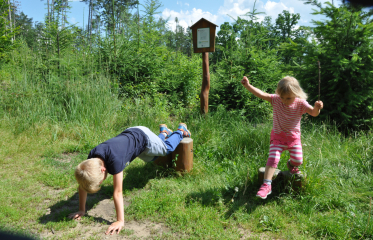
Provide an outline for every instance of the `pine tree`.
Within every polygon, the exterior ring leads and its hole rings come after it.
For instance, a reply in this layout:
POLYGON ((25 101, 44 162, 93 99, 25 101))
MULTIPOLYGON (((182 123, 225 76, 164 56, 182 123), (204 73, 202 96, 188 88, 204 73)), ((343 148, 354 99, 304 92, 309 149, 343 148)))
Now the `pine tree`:
POLYGON ((321 64, 321 94, 320 99, 325 103, 319 119, 324 121, 328 119, 336 122, 343 129, 358 129, 370 127, 373 122, 373 107, 372 103, 373 97, 373 58, 373 40, 373 23, 371 17, 371 13, 363 11, 362 7, 355 7, 347 4, 337 7, 328 2, 323 6, 315 0, 305 2, 311 4, 319 8, 314 13, 329 18, 323 21, 312 21, 316 26, 313 30, 314 39, 310 42, 305 44, 301 44, 293 42, 284 46, 284 49, 292 51, 293 56, 299 59, 296 66, 293 67, 297 77, 302 83, 302 85, 309 94, 311 103, 319 98, 318 86, 318 60, 321 64))

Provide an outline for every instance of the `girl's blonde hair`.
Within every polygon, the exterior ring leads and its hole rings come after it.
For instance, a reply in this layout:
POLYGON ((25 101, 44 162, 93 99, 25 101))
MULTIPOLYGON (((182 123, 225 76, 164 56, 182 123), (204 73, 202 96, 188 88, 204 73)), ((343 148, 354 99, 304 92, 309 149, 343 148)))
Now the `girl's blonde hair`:
POLYGON ((75 172, 75 177, 80 186, 81 187, 88 193, 94 193, 100 190, 100 183, 103 179, 105 173, 101 172, 102 160, 98 158, 92 158, 86 160, 82 162, 76 167, 75 172))
POLYGON ((281 96, 284 94, 293 94, 297 97, 301 99, 305 99, 306 100, 308 96, 307 95, 300 86, 300 85, 297 79, 296 79, 293 77, 287 76, 285 77, 279 81, 277 88, 275 92, 277 95, 281 96))

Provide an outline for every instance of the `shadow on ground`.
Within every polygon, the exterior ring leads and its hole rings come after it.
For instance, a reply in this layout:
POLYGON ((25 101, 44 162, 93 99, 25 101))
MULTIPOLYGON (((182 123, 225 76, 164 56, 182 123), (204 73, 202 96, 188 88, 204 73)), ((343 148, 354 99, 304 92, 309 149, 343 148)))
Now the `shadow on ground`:
POLYGON ((261 185, 258 181, 251 182, 246 185, 242 184, 236 186, 238 190, 236 193, 235 188, 226 188, 228 187, 213 188, 198 192, 194 192, 186 196, 186 205, 196 201, 200 203, 204 206, 215 206, 223 203, 227 206, 229 206, 228 210, 225 214, 225 219, 229 219, 233 214, 243 206, 245 206, 247 213, 251 214, 257 207, 265 205, 270 202, 276 201, 277 198, 284 194, 297 194, 293 191, 292 191, 290 183, 282 178, 277 178, 279 179, 274 180, 272 186, 272 193, 268 195, 266 199, 261 199, 255 196, 261 185))
MULTIPOLYGON (((143 189, 150 180, 155 178, 158 176, 163 176, 168 174, 168 170, 160 168, 150 163, 145 165, 139 166, 132 166, 125 169, 125 175, 123 181, 123 191, 128 190, 143 189)), ((77 212, 79 207, 79 197, 77 192, 73 196, 68 199, 60 201, 49 207, 47 214, 39 218, 39 222, 42 224, 46 224, 49 222, 61 222, 68 221, 67 217, 70 213, 77 212)), ((91 210, 99 203, 105 200, 111 200, 113 193, 113 187, 111 182, 108 186, 102 186, 98 192, 94 194, 88 194, 87 198, 86 207, 86 216, 92 217, 96 223, 97 222, 110 225, 112 222, 100 217, 90 215, 91 210)), ((127 206, 130 204, 130 199, 124 199, 124 205, 127 206)))

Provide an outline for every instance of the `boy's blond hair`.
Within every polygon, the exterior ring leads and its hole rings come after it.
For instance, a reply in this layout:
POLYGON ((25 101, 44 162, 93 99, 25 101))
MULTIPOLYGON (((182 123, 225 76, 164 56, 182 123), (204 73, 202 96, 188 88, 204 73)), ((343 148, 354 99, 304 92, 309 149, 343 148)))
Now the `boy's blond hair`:
POLYGON ((281 96, 284 94, 293 94, 297 97, 301 99, 307 99, 307 95, 300 86, 300 85, 297 79, 296 79, 293 77, 287 76, 285 77, 279 81, 277 88, 275 92, 277 95, 281 96))
POLYGON ((94 193, 100 190, 100 184, 104 177, 104 173, 102 171, 101 173, 102 160, 98 158, 92 158, 86 160, 82 162, 76 167, 75 172, 75 177, 80 186, 81 187, 88 193, 94 193))

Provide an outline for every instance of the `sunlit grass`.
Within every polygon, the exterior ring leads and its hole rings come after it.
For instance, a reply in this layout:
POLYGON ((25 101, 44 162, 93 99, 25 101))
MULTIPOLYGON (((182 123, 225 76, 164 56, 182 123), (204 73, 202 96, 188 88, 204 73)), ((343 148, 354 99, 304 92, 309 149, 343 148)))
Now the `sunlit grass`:
MULTIPOLYGON (((65 89, 67 82, 49 82, 58 89, 67 91, 63 94, 49 94, 51 90, 41 83, 28 84, 27 73, 13 86, 9 85, 5 93, 0 122, 0 134, 3 140, 0 144, 0 229, 39 237, 43 232, 65 232, 64 239, 79 238, 77 223, 66 218, 68 212, 77 210, 76 182, 73 175, 74 167, 87 157, 89 150, 105 140, 115 136, 128 127, 142 125, 157 133, 159 123, 166 123, 171 129, 176 129, 179 122, 186 122, 192 133, 194 149, 194 166, 192 172, 182 176, 170 171, 165 171, 136 159, 124 172, 124 196, 132 201, 125 209, 126 220, 147 220, 164 223, 173 232, 169 235, 187 239, 239 239, 245 231, 251 233, 253 238, 266 234, 271 237, 287 239, 346 239, 373 238, 373 225, 370 219, 370 198, 373 194, 372 181, 372 136, 370 132, 353 133, 347 136, 341 135, 333 125, 319 125, 306 120, 302 126, 302 138, 304 157, 302 169, 307 175, 303 190, 298 194, 277 187, 266 201, 254 197, 260 184, 257 180, 257 169, 265 165, 268 153, 271 124, 268 120, 259 125, 235 112, 228 112, 222 106, 205 117, 200 116, 197 109, 189 109, 170 105, 162 94, 149 97, 121 100, 113 95, 112 88, 104 78, 91 80, 84 84, 77 82, 75 88, 65 89), (10 94, 15 91, 25 95, 19 99, 10 94), (11 103, 18 100, 17 105, 11 103)), ((87 205, 91 209, 103 198, 112 198, 112 178, 108 177, 99 194, 89 195, 87 205)), ((99 221, 92 217, 87 217, 79 223, 87 227, 99 221)), ((286 151, 281 157, 279 168, 285 171, 288 154, 286 151)), ((128 230, 124 235, 133 235, 128 230)))

